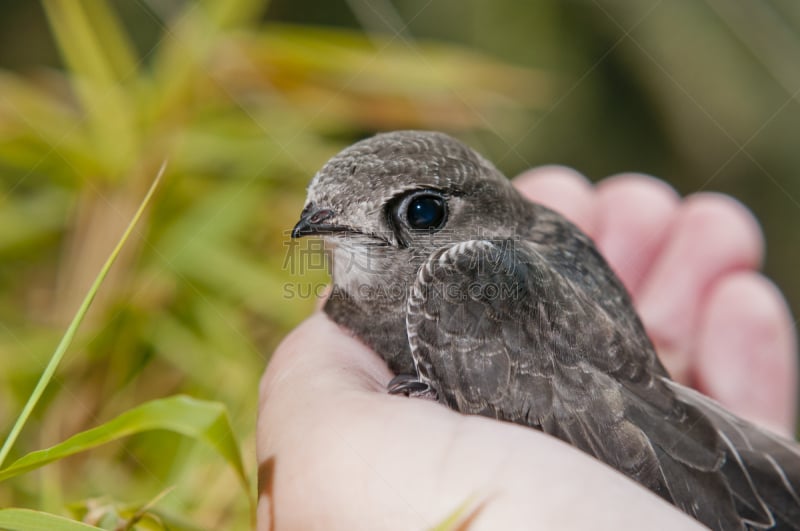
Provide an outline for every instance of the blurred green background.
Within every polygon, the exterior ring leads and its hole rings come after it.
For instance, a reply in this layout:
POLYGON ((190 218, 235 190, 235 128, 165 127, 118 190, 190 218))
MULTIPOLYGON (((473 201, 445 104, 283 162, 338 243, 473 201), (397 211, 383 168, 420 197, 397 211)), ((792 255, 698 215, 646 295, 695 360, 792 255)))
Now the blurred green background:
MULTIPOLYGON (((287 266, 287 231, 298 217, 308 180, 324 161, 344 146, 375 131, 408 128, 440 129, 465 139, 510 175, 543 163, 571 165, 594 180, 626 170, 662 176, 682 194, 717 190, 740 198, 761 220, 767 242, 766 272, 786 294, 796 316, 800 308, 800 230, 800 104, 800 5, 794 0, 528 0, 230 0, 226 1, 138 0, 2 0, 0 12, 0 426, 10 426, 85 292, 164 159, 170 159, 165 180, 141 227, 112 272, 77 340, 11 456, 53 444, 149 399, 181 392, 226 403, 252 470, 257 380, 273 347, 314 305, 310 298, 285 298, 284 284, 299 282, 287 266)), ((192 441, 159 433, 136 436, 0 485, 0 506, 26 506, 115 525, 168 486, 176 487, 149 511, 176 529, 246 528, 249 524, 247 504, 232 472, 209 451, 192 441)), ((325 282, 318 270, 302 280, 325 282)))

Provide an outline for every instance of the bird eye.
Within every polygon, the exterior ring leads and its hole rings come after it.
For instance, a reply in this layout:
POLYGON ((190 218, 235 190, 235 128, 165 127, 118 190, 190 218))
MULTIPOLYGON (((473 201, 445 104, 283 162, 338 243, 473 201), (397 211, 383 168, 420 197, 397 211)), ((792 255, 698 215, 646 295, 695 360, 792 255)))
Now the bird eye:
POLYGON ((407 202, 406 213, 406 220, 410 228, 417 230, 439 230, 444 224, 447 217, 447 206, 443 197, 429 192, 418 192, 411 196, 407 202))

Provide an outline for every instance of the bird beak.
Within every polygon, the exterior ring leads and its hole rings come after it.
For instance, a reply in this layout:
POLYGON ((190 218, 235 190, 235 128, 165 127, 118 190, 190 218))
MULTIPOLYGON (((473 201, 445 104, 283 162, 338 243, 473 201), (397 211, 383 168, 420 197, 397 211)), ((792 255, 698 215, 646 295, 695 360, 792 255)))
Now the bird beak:
POLYGON ((299 238, 305 236, 319 234, 330 234, 328 233, 347 231, 346 227, 328 223, 324 223, 336 214, 331 209, 319 208, 315 208, 312 203, 304 208, 300 221, 294 227, 291 233, 291 238, 299 238))

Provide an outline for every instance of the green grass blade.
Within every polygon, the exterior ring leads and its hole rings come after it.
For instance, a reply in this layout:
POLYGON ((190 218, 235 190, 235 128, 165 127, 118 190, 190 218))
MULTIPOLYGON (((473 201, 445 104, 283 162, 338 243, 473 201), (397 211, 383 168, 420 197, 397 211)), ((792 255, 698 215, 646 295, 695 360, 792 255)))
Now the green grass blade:
POLYGON ((102 0, 83 1, 85 11, 106 58, 106 62, 116 77, 123 82, 134 77, 138 70, 139 61, 136 50, 117 14, 107 1, 102 0))
POLYGON ((443 520, 429 530, 432 531, 456 531, 469 529, 471 523, 479 514, 482 511, 484 503, 481 503, 471 509, 469 507, 475 505, 474 497, 472 495, 457 508, 443 520))
POLYGON ((4 443, 0 451, 0 467, 2 466, 17 438, 52 378, 66 351, 73 340, 79 326, 86 314, 99 289, 99 288, 150 201, 163 175, 166 165, 166 161, 161 167, 154 181, 119 241, 101 269, 91 287, 44 370, 4 443))
POLYGON ((204 401, 185 396, 180 395, 146 402, 121 414, 107 423, 77 434, 62 442, 47 449, 31 452, 0 471, 0 481, 31 471, 52 462, 124 437, 151 430, 166 430, 181 434, 203 442, 219 453, 234 470, 246 491, 249 485, 237 443, 224 405, 217 402, 204 401))
POLYGON ((265 11, 269 3, 267 0, 229 0, 225 2, 211 1, 204 2, 204 7, 208 10, 209 14, 217 27, 224 28, 235 27, 244 24, 256 22, 261 14, 265 11))
POLYGON ((9 509, 0 509, 0 529, 8 531, 85 531, 102 529, 87 524, 48 513, 26 509, 11 508, 9 509))
MULTIPOLYGON (((82 2, 59 0, 44 0, 43 7, 57 44, 67 67, 73 73, 96 82, 111 83, 117 81, 117 77, 108 60, 104 43, 100 42, 82 2)), ((91 106, 92 102, 87 100, 86 105, 91 106)))
POLYGON ((95 151, 95 156, 101 160, 107 173, 106 178, 119 178, 126 168, 130 168, 135 161, 139 141, 135 116, 136 100, 126 89, 119 68, 126 70, 124 78, 133 77, 135 67, 130 65, 132 58, 122 59, 127 65, 114 65, 117 56, 132 53, 123 51, 125 36, 121 34, 111 39, 110 34, 116 31, 122 32, 121 25, 102 27, 112 19, 111 10, 103 7, 105 0, 86 2, 71 0, 43 0, 42 4, 58 48, 71 75, 71 82, 86 117, 95 151))

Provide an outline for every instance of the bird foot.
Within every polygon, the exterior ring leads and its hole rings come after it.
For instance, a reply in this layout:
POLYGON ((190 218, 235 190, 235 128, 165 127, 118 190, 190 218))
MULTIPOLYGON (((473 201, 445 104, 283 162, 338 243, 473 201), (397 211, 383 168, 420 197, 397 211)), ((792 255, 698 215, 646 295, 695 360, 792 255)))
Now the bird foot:
POLYGON ((415 397, 426 398, 436 400, 437 395, 434 389, 428 384, 419 380, 416 375, 401 374, 394 377, 387 386, 388 394, 397 395, 404 395, 410 397, 415 397))

